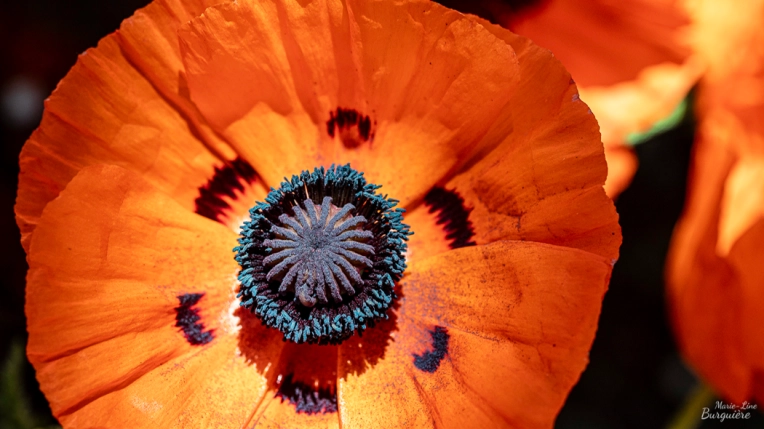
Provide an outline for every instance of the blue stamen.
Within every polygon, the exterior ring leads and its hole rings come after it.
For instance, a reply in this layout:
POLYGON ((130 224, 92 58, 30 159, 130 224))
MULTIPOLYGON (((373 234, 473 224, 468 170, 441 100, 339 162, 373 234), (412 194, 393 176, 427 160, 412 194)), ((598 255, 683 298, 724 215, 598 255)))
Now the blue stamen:
POLYGON ((266 325, 279 329, 284 333, 284 338, 299 343, 339 343, 377 321, 387 319, 386 312, 395 297, 394 288, 406 267, 404 254, 410 228, 402 222, 403 209, 395 208, 398 201, 375 193, 380 186, 367 183, 362 174, 346 165, 305 171, 282 182, 280 189, 271 189, 265 203, 257 203, 250 211, 250 220, 243 224, 236 257, 242 269, 239 275, 241 305, 256 313, 266 325))

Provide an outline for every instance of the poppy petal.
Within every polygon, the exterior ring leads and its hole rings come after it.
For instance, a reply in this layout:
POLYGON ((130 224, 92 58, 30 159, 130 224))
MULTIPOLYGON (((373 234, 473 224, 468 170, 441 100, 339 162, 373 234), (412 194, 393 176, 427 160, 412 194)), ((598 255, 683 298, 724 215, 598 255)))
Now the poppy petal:
POLYGON ((515 32, 531 39, 540 46, 551 50, 568 69, 578 85, 582 98, 589 106, 598 120, 608 162, 608 181, 606 189, 609 196, 614 197, 628 186, 636 169, 636 158, 631 150, 624 145, 629 134, 646 131, 657 121, 669 115, 698 80, 704 68, 698 57, 689 49, 684 32, 689 21, 687 15, 675 0, 635 0, 620 3, 607 0, 596 0, 583 3, 570 0, 551 0, 519 13, 506 6, 485 2, 498 8, 493 12, 498 22, 515 32))
MULTIPOLYGON (((199 403, 199 415, 187 417, 192 423, 214 415, 229 415, 232 407, 242 407, 240 417, 250 415, 257 398, 265 392, 264 366, 255 371, 236 351, 237 318, 233 317, 235 277, 239 268, 232 256, 237 237, 224 226, 191 213, 134 173, 117 166, 93 166, 82 169, 54 201, 45 208, 30 247, 26 307, 29 335, 28 354, 55 415, 75 427, 103 420, 116 427, 155 427, 155 421, 176 421, 188 403, 199 403), (193 345, 177 326, 178 297, 188 293, 204 293, 195 305, 205 329, 215 337, 206 345, 193 345), (225 411, 211 415, 209 398, 199 399, 196 392, 215 391, 223 386, 233 386, 213 397, 225 398, 225 404, 214 403, 225 411), (120 407, 133 407, 144 413, 112 413, 118 402, 120 407), (214 368, 218 375, 213 381, 196 373, 201 366, 206 374, 214 368)), ((280 346, 273 350, 262 343, 263 352, 278 356, 280 346)))
MULTIPOLYGON (((603 148, 598 138, 596 122, 585 104, 579 99, 575 86, 564 72, 550 72, 538 70, 536 74, 542 76, 546 85, 520 85, 521 91, 544 91, 532 96, 519 94, 513 106, 515 129, 499 146, 464 172, 451 179, 445 186, 463 198, 465 206, 471 209, 469 219, 475 233, 474 239, 478 245, 508 239, 527 240, 581 249, 613 259, 617 258, 621 237, 614 206, 602 188, 605 181, 606 169, 603 148), (539 97, 548 100, 544 103, 533 102, 539 97)), ((552 55, 542 49, 529 47, 515 51, 528 55, 552 55)), ((542 62, 524 61, 521 56, 520 64, 534 64, 542 62)), ((530 70, 521 76, 530 80, 530 70)), ((516 42, 530 44, 525 39, 516 42)))
POLYGON ((230 160, 235 156, 230 147, 212 131, 189 98, 186 79, 181 58, 177 34, 178 28, 184 23, 200 15, 208 7, 218 3, 218 0, 155 0, 124 21, 116 34, 123 54, 129 61, 157 90, 166 100, 176 108, 191 125, 195 133, 208 148, 220 158, 230 160))
POLYGON ((431 412, 413 375, 413 359, 405 347, 398 346, 397 338, 387 349, 383 357, 374 364, 360 371, 350 363, 357 360, 356 355, 365 353, 362 348, 358 348, 356 342, 349 342, 340 346, 339 360, 338 399, 341 425, 348 427, 377 428, 384 429, 392 427, 433 428, 438 427, 431 412))
POLYGON ((409 209, 405 214, 405 221, 415 233, 409 237, 406 258, 409 263, 424 259, 451 250, 451 241, 448 237, 447 223, 441 221, 440 215, 442 212, 432 205, 425 203, 415 207, 413 210, 409 209))
MULTIPOLYGON (((359 376, 340 359, 340 406, 343 423, 365 427, 374 421, 374 415, 391 415, 391 421, 403 422, 416 416, 429 425, 448 424, 452 414, 467 413, 475 423, 485 418, 492 422, 503 421, 518 427, 550 427, 568 393, 588 362, 588 352, 595 333, 602 298, 608 283, 612 266, 608 259, 579 250, 545 244, 504 241, 488 245, 461 248, 418 262, 402 282, 403 295, 399 320, 399 330, 382 360, 359 376), (443 359, 432 373, 415 368, 415 354, 421 353, 421 335, 412 325, 445 327, 450 337, 443 359), (464 403, 476 403, 471 411, 464 403), (398 389, 407 393, 398 399, 398 389)), ((358 352, 343 344, 340 355, 358 352)))
MULTIPOLYGON (((61 423, 67 428, 118 427, 142 428, 235 427, 243 427, 247 424, 255 409, 266 393, 265 384, 259 371, 254 369, 237 351, 235 337, 227 336, 213 346, 191 351, 173 359, 140 377, 128 385, 112 391, 86 404, 72 414, 58 416, 61 423)), ((271 344, 263 343, 263 352, 272 352, 271 344)))
POLYGON ((291 428, 320 429, 339 429, 339 419, 337 413, 324 413, 314 414, 298 413, 293 404, 275 397, 265 399, 262 413, 257 420, 254 420, 255 427, 259 429, 278 429, 287 427, 291 428))
POLYGON ((20 157, 19 191, 16 208, 17 221, 22 232, 22 242, 27 250, 32 233, 46 204, 55 198, 77 172, 85 166, 102 163, 119 165, 139 173, 160 190, 171 196, 189 210, 193 210, 198 190, 213 173, 214 166, 222 162, 194 134, 187 121, 125 57, 116 36, 112 34, 101 40, 97 48, 91 49, 81 56, 47 101, 41 125, 25 144, 20 157))
POLYGON ((421 328, 423 324, 408 317, 399 317, 396 332, 382 359, 369 366, 359 367, 356 363, 369 352, 355 340, 341 346, 339 365, 340 371, 338 398, 341 404, 340 413, 342 424, 350 427, 379 428, 391 427, 454 428, 469 428, 500 427, 506 419, 484 401, 470 386, 461 383, 461 377, 451 364, 449 355, 427 370, 417 368, 416 357, 412 352, 431 347, 427 339, 428 332, 421 328))
MULTIPOLYGON (((258 408, 252 420, 253 426, 269 428, 294 427, 301 428, 335 428, 339 426, 336 397, 337 365, 337 346, 286 343, 283 348, 276 371, 277 375, 274 385, 278 386, 275 392, 269 392, 266 398, 258 408)), ((278 337, 274 337, 275 341, 281 342, 278 337)))
POLYGON ((213 7, 180 31, 181 45, 192 99, 216 130, 229 139, 239 152, 260 172, 268 184, 274 185, 285 176, 314 166, 348 162, 405 204, 423 195, 474 148, 509 99, 516 79, 517 62, 511 48, 471 19, 431 2, 350 1, 343 3, 281 1, 265 3, 248 0, 213 7), (355 109, 374 123, 374 138, 357 147, 348 148, 326 127, 341 111, 355 109))
MULTIPOLYGON (((477 18, 473 18, 513 47, 518 56, 520 83, 505 111, 484 137, 501 143, 484 143, 484 147, 492 147, 491 151, 481 153, 466 163, 464 170, 442 186, 462 198, 477 245, 505 239, 522 239, 578 248, 616 259, 621 240, 615 207, 602 189, 607 170, 596 122, 586 104, 581 101, 571 77, 550 52, 532 44, 529 40, 506 31, 477 18)), ((433 229, 435 218, 427 205, 418 205, 406 216, 416 234, 411 239, 411 254, 416 260, 445 251, 444 240, 430 239, 438 235, 433 229), (426 240, 417 237, 419 228, 423 229, 426 240)))
POLYGON ((569 358, 570 351, 550 345, 539 345, 516 343, 503 343, 456 329, 449 329, 449 353, 433 373, 418 371, 413 374, 422 396, 436 419, 437 427, 460 428, 510 427, 517 428, 551 428, 564 400, 565 394, 578 379, 578 372, 568 372, 559 362, 569 358))

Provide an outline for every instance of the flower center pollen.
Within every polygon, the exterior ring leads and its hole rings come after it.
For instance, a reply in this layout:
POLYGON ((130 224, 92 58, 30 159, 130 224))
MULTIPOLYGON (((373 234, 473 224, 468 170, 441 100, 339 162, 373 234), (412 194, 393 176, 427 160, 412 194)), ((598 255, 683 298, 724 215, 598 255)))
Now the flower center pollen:
POLYGON ((398 201, 377 194, 378 185, 368 184, 362 174, 346 165, 327 169, 317 168, 312 172, 304 171, 272 190, 263 203, 259 203, 250 210, 250 220, 243 225, 236 258, 241 267, 239 297, 242 305, 256 314, 266 325, 281 330, 285 339, 298 343, 336 344, 388 317, 387 311, 395 298, 394 288, 406 267, 404 255, 410 233, 408 226, 402 223, 403 209, 394 208, 398 201))

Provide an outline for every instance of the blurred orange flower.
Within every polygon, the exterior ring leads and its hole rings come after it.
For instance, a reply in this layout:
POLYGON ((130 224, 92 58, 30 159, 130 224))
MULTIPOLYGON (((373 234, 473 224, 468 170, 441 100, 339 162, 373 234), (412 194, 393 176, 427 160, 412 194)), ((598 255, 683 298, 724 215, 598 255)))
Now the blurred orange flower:
POLYGON ((667 268, 668 291, 675 331, 681 350, 692 365, 722 396, 738 403, 753 398, 760 402, 764 401, 764 267, 762 263, 764 252, 764 101, 764 30, 760 27, 764 13, 764 1, 726 2, 687 0, 686 6, 693 20, 691 38, 694 48, 708 65, 708 70, 701 83, 697 105, 697 115, 700 121, 694 149, 687 200, 684 212, 673 237, 667 268))
POLYGON ((575 0, 483 0, 477 3, 458 0, 441 0, 442 4, 469 12, 492 17, 492 20, 552 51, 570 72, 577 84, 582 98, 593 111, 599 123, 609 169, 606 185, 607 194, 614 198, 628 187, 637 168, 637 160, 632 148, 626 144, 628 135, 647 131, 654 123, 670 114, 680 103, 697 80, 702 70, 701 63, 693 55, 686 43, 684 31, 689 21, 678 0, 595 0, 582 2, 575 0))
MULTIPOLYGON (((120 29, 83 55, 47 101, 43 121, 22 150, 17 216, 30 267, 27 286, 28 354, 54 414, 65 427, 381 427, 549 427, 584 367, 621 237, 614 206, 603 190, 607 167, 595 121, 567 72, 547 51, 503 29, 427 1, 349 1, 345 3, 242 0, 211 6, 218 1, 157 0, 125 21, 120 29), (281 341, 285 334, 260 324, 260 317, 240 305, 238 280, 253 274, 236 263, 233 251, 242 220, 251 219, 240 240, 243 253, 253 234, 265 234, 272 248, 286 248, 299 229, 297 207, 277 218, 283 227, 253 231, 255 220, 274 199, 319 190, 302 185, 266 192, 285 176, 331 164, 350 164, 399 201, 414 232, 405 255, 409 268, 397 286, 392 310, 374 326, 370 308, 350 308, 344 299, 382 297, 384 291, 367 289, 355 296, 346 292, 330 305, 305 293, 297 318, 325 310, 340 313, 320 329, 289 318, 301 341, 281 341), (299 344, 309 334, 317 338, 347 322, 360 333, 333 345, 299 344)), ((290 289, 274 295, 296 309, 298 293, 290 289)), ((341 208, 355 214, 342 224, 363 221, 360 207, 341 208)), ((378 230, 375 224, 350 231, 354 237, 378 230)), ((315 225, 317 206, 305 200, 304 207, 315 225)), ((275 279, 255 292, 268 294, 275 279)), ((351 268, 342 277, 368 274, 351 268)), ((342 242, 349 249, 365 248, 356 242, 342 242)))

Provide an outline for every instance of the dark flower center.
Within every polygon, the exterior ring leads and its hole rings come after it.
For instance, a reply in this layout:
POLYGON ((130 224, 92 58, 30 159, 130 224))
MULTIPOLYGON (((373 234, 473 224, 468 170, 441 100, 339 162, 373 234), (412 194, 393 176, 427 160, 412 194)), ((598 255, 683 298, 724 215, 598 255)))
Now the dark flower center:
POLYGON ((395 297, 394 288, 406 267, 403 254, 410 231, 401 221, 403 210, 394 208, 398 201, 376 194, 379 186, 366 183, 363 174, 345 166, 305 171, 270 192, 264 203, 258 203, 250 212, 250 220, 243 225, 236 258, 242 268, 239 276, 241 305, 253 311, 267 325, 283 331, 285 339, 300 343, 337 343, 387 317, 387 311, 395 297))
POLYGON ((372 261, 363 254, 374 256, 375 247, 364 243, 373 237, 373 233, 359 228, 367 221, 363 216, 351 216, 351 212, 355 207, 351 203, 346 204, 340 209, 333 205, 331 197, 325 196, 320 207, 316 206, 310 199, 306 199, 303 204, 305 211, 298 205, 293 206, 294 218, 283 214, 278 219, 284 227, 274 225, 271 230, 277 238, 265 240, 263 244, 271 248, 273 253, 264 259, 263 263, 270 268, 266 276, 267 281, 280 280, 279 292, 283 294, 291 290, 305 307, 312 307, 317 303, 328 304, 327 291, 334 302, 343 302, 343 295, 352 296, 356 293, 354 286, 359 287, 363 282, 360 272, 363 267, 372 267, 372 261))

